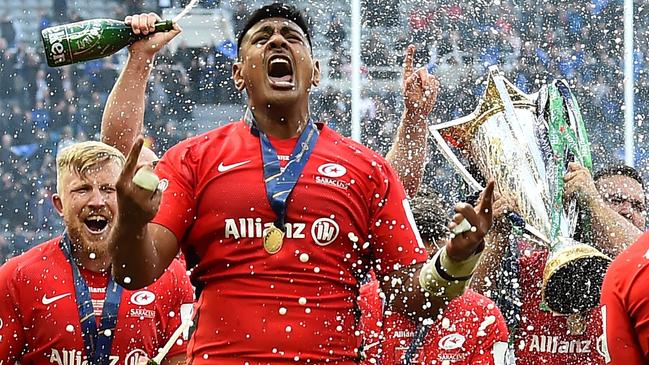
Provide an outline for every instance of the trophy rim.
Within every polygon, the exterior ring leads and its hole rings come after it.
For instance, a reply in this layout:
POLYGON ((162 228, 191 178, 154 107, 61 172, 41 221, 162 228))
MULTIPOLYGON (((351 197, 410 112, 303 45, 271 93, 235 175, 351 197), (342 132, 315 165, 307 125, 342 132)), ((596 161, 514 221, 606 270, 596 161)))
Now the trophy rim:
POLYGON ((596 307, 599 302, 600 285, 603 280, 606 270, 612 259, 595 248, 589 245, 582 243, 572 243, 570 246, 564 247, 550 253, 550 257, 547 259, 543 274, 542 295, 542 300, 553 313, 564 315, 568 315, 578 313, 582 313, 596 307), (596 300, 591 300, 588 305, 584 305, 579 301, 575 301, 580 305, 572 305, 576 303, 568 300, 562 301, 568 295, 553 295, 554 299, 549 301, 548 289, 550 286, 550 291, 554 290, 556 282, 555 277, 561 283, 566 283, 565 279, 557 278, 557 274, 561 276, 569 274, 572 268, 578 269, 583 268, 587 263, 589 275, 582 277, 595 282, 595 287, 594 291, 597 295, 592 296, 596 300))

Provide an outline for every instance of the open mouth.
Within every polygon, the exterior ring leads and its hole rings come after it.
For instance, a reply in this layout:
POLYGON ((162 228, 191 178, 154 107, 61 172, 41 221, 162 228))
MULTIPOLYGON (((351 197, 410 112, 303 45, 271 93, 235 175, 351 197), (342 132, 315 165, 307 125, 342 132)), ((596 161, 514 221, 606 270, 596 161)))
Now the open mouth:
POLYGON ((267 67, 268 75, 271 84, 276 86, 283 87, 294 87, 293 79, 294 80, 292 63, 288 57, 283 55, 274 55, 269 58, 267 67))
POLYGON ((88 217, 84 220, 84 224, 90 233, 95 234, 100 234, 106 231, 108 224, 108 219, 102 216, 93 215, 88 217))

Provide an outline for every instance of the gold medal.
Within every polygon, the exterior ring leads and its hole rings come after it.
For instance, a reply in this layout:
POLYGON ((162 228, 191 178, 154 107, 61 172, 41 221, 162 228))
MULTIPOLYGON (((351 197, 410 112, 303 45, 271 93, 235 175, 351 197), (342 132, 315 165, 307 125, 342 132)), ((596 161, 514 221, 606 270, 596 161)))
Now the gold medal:
POLYGON ((268 227, 264 233, 263 240, 264 249, 271 255, 276 253, 280 251, 282 247, 285 234, 282 230, 278 228, 274 225, 268 227))
POLYGON ((578 313, 569 315, 566 322, 567 322, 568 329, 571 335, 581 335, 585 332, 586 324, 584 319, 582 315, 578 313))

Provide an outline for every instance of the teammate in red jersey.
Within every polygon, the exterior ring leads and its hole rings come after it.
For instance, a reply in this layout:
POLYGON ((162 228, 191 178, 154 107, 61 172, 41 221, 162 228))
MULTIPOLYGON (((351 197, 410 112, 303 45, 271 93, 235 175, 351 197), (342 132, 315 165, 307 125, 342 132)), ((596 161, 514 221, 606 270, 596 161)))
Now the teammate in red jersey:
MULTIPOLYGON (((292 7, 276 3, 253 13, 239 38, 239 60, 232 69, 236 88, 247 91, 249 108, 244 120, 214 130, 171 147, 156 168, 161 179, 160 189, 152 193, 131 183, 136 168, 130 156, 117 188, 120 214, 111 238, 114 273, 131 288, 138 288, 156 279, 181 247, 190 265, 195 265, 193 279, 200 289, 195 331, 188 349, 191 363, 293 363, 297 362, 352 364, 359 359, 355 297, 358 292, 358 279, 371 268, 396 280, 384 290, 391 294, 391 306, 414 316, 428 314, 443 306, 452 292, 428 294, 419 287, 446 289, 449 282, 465 285, 454 277, 467 275, 454 269, 457 263, 476 262, 483 237, 491 223, 491 184, 479 206, 459 205, 451 227, 466 218, 476 229, 458 234, 443 251, 445 265, 440 269, 449 279, 442 280, 438 271, 417 272, 427 256, 414 228, 403 188, 385 160, 366 148, 309 119, 309 91, 319 83, 319 63, 311 58, 311 41, 305 19, 292 7)), ((131 148, 132 140, 142 129, 145 82, 156 51, 180 30, 167 34, 156 34, 131 46, 129 59, 109 99, 102 128, 104 140, 135 155, 141 146, 141 138, 131 148)), ((147 34, 157 19, 155 15, 127 17, 135 32, 147 34)), ((413 76, 422 99, 430 86, 425 78, 413 76)))
MULTIPOLYGON (((383 314, 383 302, 376 277, 372 275, 371 280, 360 288, 361 325, 364 337, 366 364, 380 364, 385 365, 449 363, 456 364, 504 364, 508 344, 508 333, 505 320, 493 301, 471 290, 452 300, 442 314, 436 317, 415 321, 398 313, 388 311, 383 314)), ((420 192, 412 201, 413 216, 425 245, 432 252, 437 251, 436 242, 445 240, 449 232, 445 229, 441 199, 437 198, 434 193, 426 193, 420 192)))
MULTIPOLYGON (((67 229, 63 236, 44 243, 9 261, 0 268, 0 363, 59 364, 71 365, 87 363, 98 364, 135 364, 140 356, 154 356, 180 324, 183 316, 191 312, 193 293, 184 269, 177 261, 173 262, 165 274, 152 285, 136 291, 124 290, 114 283, 109 273, 110 259, 107 250, 107 237, 113 226, 116 204, 115 185, 124 161, 123 155, 116 149, 99 142, 85 142, 66 147, 57 157, 58 193, 54 195, 54 205, 64 219, 67 229)), ((186 344, 179 341, 168 355, 167 364, 184 364, 186 344)))
MULTIPOLYGON (((601 295, 602 313, 604 320, 605 343, 608 349, 604 352, 606 363, 616 365, 620 364, 627 365, 645 364, 649 362, 649 330, 647 326, 649 315, 649 308, 647 304, 647 275, 649 256, 649 238, 646 233, 620 254, 609 267, 604 280, 601 295)), ((617 176, 617 185, 620 189, 612 192, 605 198, 641 230, 646 230, 646 199, 641 177, 636 173, 617 176)))
MULTIPOLYGON (((487 286, 487 282, 497 282, 496 273, 509 241, 516 246, 518 271, 516 285, 520 297, 513 301, 521 303, 511 307, 512 313, 506 313, 506 317, 514 317, 518 319, 512 330, 513 343, 517 364, 532 365, 541 362, 549 364, 603 364, 608 356, 602 328, 602 308, 597 308, 587 313, 569 316, 558 316, 542 308, 540 288, 548 251, 522 241, 510 234, 508 223, 498 219, 492 232, 493 236, 489 241, 501 243, 492 245, 485 253, 483 262, 476 272, 476 277, 482 278, 481 285, 476 286, 477 290, 505 290, 509 292, 512 288, 496 288, 487 286)), ((638 173, 630 167, 619 165, 612 165, 600 171, 592 178, 588 170, 576 164, 571 164, 565 178, 565 196, 577 196, 580 206, 590 213, 593 232, 593 242, 601 251, 613 257, 644 230, 645 201, 642 181, 638 173)), ((498 200, 494 203, 494 216, 498 218, 504 210, 512 210, 506 202, 498 200)), ((508 309, 501 308, 505 314, 508 309)))

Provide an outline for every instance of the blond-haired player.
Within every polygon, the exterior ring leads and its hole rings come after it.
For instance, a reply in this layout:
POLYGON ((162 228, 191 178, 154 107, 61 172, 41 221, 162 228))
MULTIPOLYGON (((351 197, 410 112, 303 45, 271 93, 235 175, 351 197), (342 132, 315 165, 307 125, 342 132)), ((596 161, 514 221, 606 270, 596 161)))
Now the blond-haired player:
MULTIPOLYGON (((117 215, 115 186, 125 161, 123 154, 116 149, 101 142, 82 142, 63 148, 57 157, 57 192, 53 196, 54 205, 64 221, 66 229, 62 235, 42 244, 11 260, 0 268, 0 363, 61 364, 135 364, 140 357, 154 355, 158 348, 162 347, 181 322, 181 306, 191 307, 193 299, 192 289, 182 265, 175 261, 157 282, 138 291, 127 291, 114 282, 110 274, 110 258, 107 251, 107 239, 117 215)), ((167 364, 184 364, 186 343, 179 341, 169 353, 167 364)), ((150 154, 140 160, 141 165, 151 161, 150 154)))

